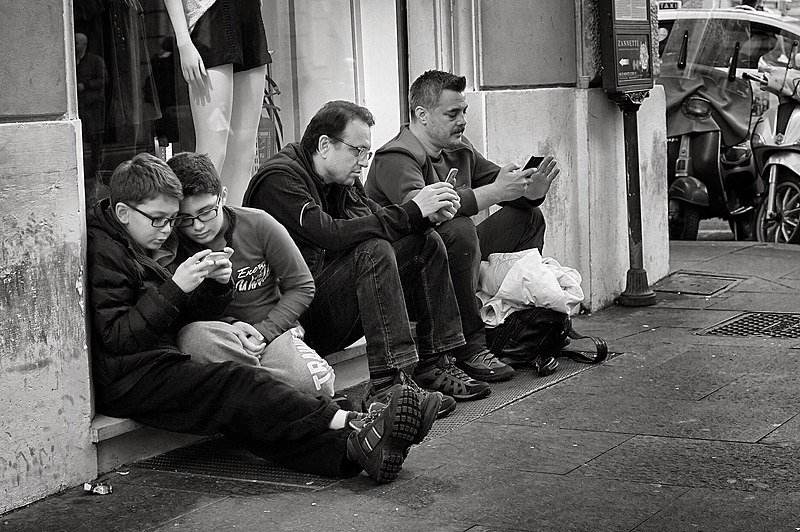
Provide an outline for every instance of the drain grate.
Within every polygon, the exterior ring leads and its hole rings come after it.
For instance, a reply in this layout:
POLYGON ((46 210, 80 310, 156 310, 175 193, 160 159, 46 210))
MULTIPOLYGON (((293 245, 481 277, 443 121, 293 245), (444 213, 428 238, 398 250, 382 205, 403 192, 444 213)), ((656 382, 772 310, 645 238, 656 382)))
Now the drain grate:
POLYGON ((747 312, 739 315, 697 332, 698 335, 710 335, 736 337, 763 336, 777 338, 800 338, 800 314, 792 313, 766 312, 747 312))
MULTIPOLYGON (((246 481, 270 483, 316 490, 330 486, 340 480, 296 472, 285 468, 269 460, 262 459, 237 446, 223 436, 214 438, 138 462, 134 466, 147 469, 246 481)), ((436 421, 428 436, 429 439, 436 438, 522 398, 592 367, 563 357, 559 361, 559 369, 548 377, 539 377, 533 369, 518 370, 514 378, 506 382, 492 384, 492 394, 484 400, 459 403, 455 412, 446 418, 436 421)), ((355 404, 359 404, 364 392, 362 385, 344 391, 355 404)), ((619 353, 609 353, 610 358, 619 353)))
POLYGON ((709 296, 716 295, 730 288, 743 280, 743 278, 700 273, 680 271, 672 274, 654 285, 654 291, 674 293, 689 295, 696 295, 709 296))

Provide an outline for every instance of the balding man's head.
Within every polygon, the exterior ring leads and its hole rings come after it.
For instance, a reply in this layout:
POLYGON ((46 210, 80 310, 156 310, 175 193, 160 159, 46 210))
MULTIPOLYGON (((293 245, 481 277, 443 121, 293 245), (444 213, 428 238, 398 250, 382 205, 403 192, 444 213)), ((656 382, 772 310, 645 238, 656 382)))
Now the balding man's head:
POLYGON ((75 40, 75 50, 77 58, 82 58, 86 51, 88 43, 88 39, 86 35, 82 33, 75 33, 74 42, 75 40))

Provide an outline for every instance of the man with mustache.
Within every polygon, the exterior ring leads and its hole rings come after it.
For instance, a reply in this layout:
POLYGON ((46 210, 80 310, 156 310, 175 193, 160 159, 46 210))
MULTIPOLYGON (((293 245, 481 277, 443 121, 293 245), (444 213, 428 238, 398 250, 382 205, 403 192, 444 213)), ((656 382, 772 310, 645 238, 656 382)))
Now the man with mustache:
POLYGON ((459 306, 463 332, 471 349, 462 352, 455 364, 473 378, 488 382, 509 379, 515 371, 490 353, 486 345, 486 334, 479 312, 479 301, 476 295, 480 260, 486 260, 489 254, 537 248, 541 251, 544 241, 545 221, 539 207, 560 169, 553 156, 546 156, 538 168, 521 169, 514 163, 501 167, 483 157, 463 135, 466 124, 466 78, 431 69, 418 77, 410 88, 409 101, 411 122, 401 128, 399 134, 376 152, 365 186, 368 196, 382 206, 410 201, 425 186, 445 180, 452 169, 457 169, 455 186, 460 200, 460 206, 454 218, 448 220, 441 216, 437 229, 447 247, 450 272, 459 306), (475 227, 470 216, 496 205, 502 207, 475 227))

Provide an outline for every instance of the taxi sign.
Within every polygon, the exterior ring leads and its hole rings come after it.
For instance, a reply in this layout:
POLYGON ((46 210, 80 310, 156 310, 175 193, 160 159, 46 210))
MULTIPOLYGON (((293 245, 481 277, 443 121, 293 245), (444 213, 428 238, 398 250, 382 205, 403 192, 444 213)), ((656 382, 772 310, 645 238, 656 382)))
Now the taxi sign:
POLYGON ((660 0, 657 5, 659 10, 674 10, 681 9, 682 5, 682 1, 678 0, 660 0))

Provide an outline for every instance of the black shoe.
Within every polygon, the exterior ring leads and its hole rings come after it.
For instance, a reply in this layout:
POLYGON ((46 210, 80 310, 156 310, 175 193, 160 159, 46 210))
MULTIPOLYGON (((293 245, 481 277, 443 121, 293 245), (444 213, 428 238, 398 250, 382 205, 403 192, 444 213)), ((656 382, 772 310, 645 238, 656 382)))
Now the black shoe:
POLYGON ((415 373, 414 380, 423 388, 430 391, 437 391, 461 401, 481 399, 487 397, 492 391, 485 382, 474 380, 455 365, 449 356, 443 355, 440 363, 424 371, 415 373))
POLYGON ((435 399, 427 406, 411 388, 398 384, 391 387, 389 391, 389 400, 385 407, 374 408, 359 430, 354 430, 349 436, 347 442, 347 453, 349 458, 357 463, 377 482, 384 483, 393 481, 401 471, 403 462, 412 444, 422 441, 432 425, 438 406, 435 399))
POLYGON ((515 372, 513 368, 502 361, 497 359, 490 351, 485 350, 464 360, 460 360, 455 362, 457 366, 465 372, 469 376, 477 380, 487 382, 495 382, 509 380, 514 376, 515 372))
MULTIPOLYGON (((407 386, 411 388, 420 395, 422 399, 430 395, 437 395, 440 397, 439 408, 436 418, 442 418, 447 416, 456 409, 456 402, 453 397, 437 392, 429 391, 422 388, 401 369, 395 379, 395 384, 399 383, 407 386)), ((373 386, 371 387, 362 401, 362 411, 368 412, 371 404, 375 402, 386 404, 389 401, 386 399, 387 391, 376 392, 373 386)))

